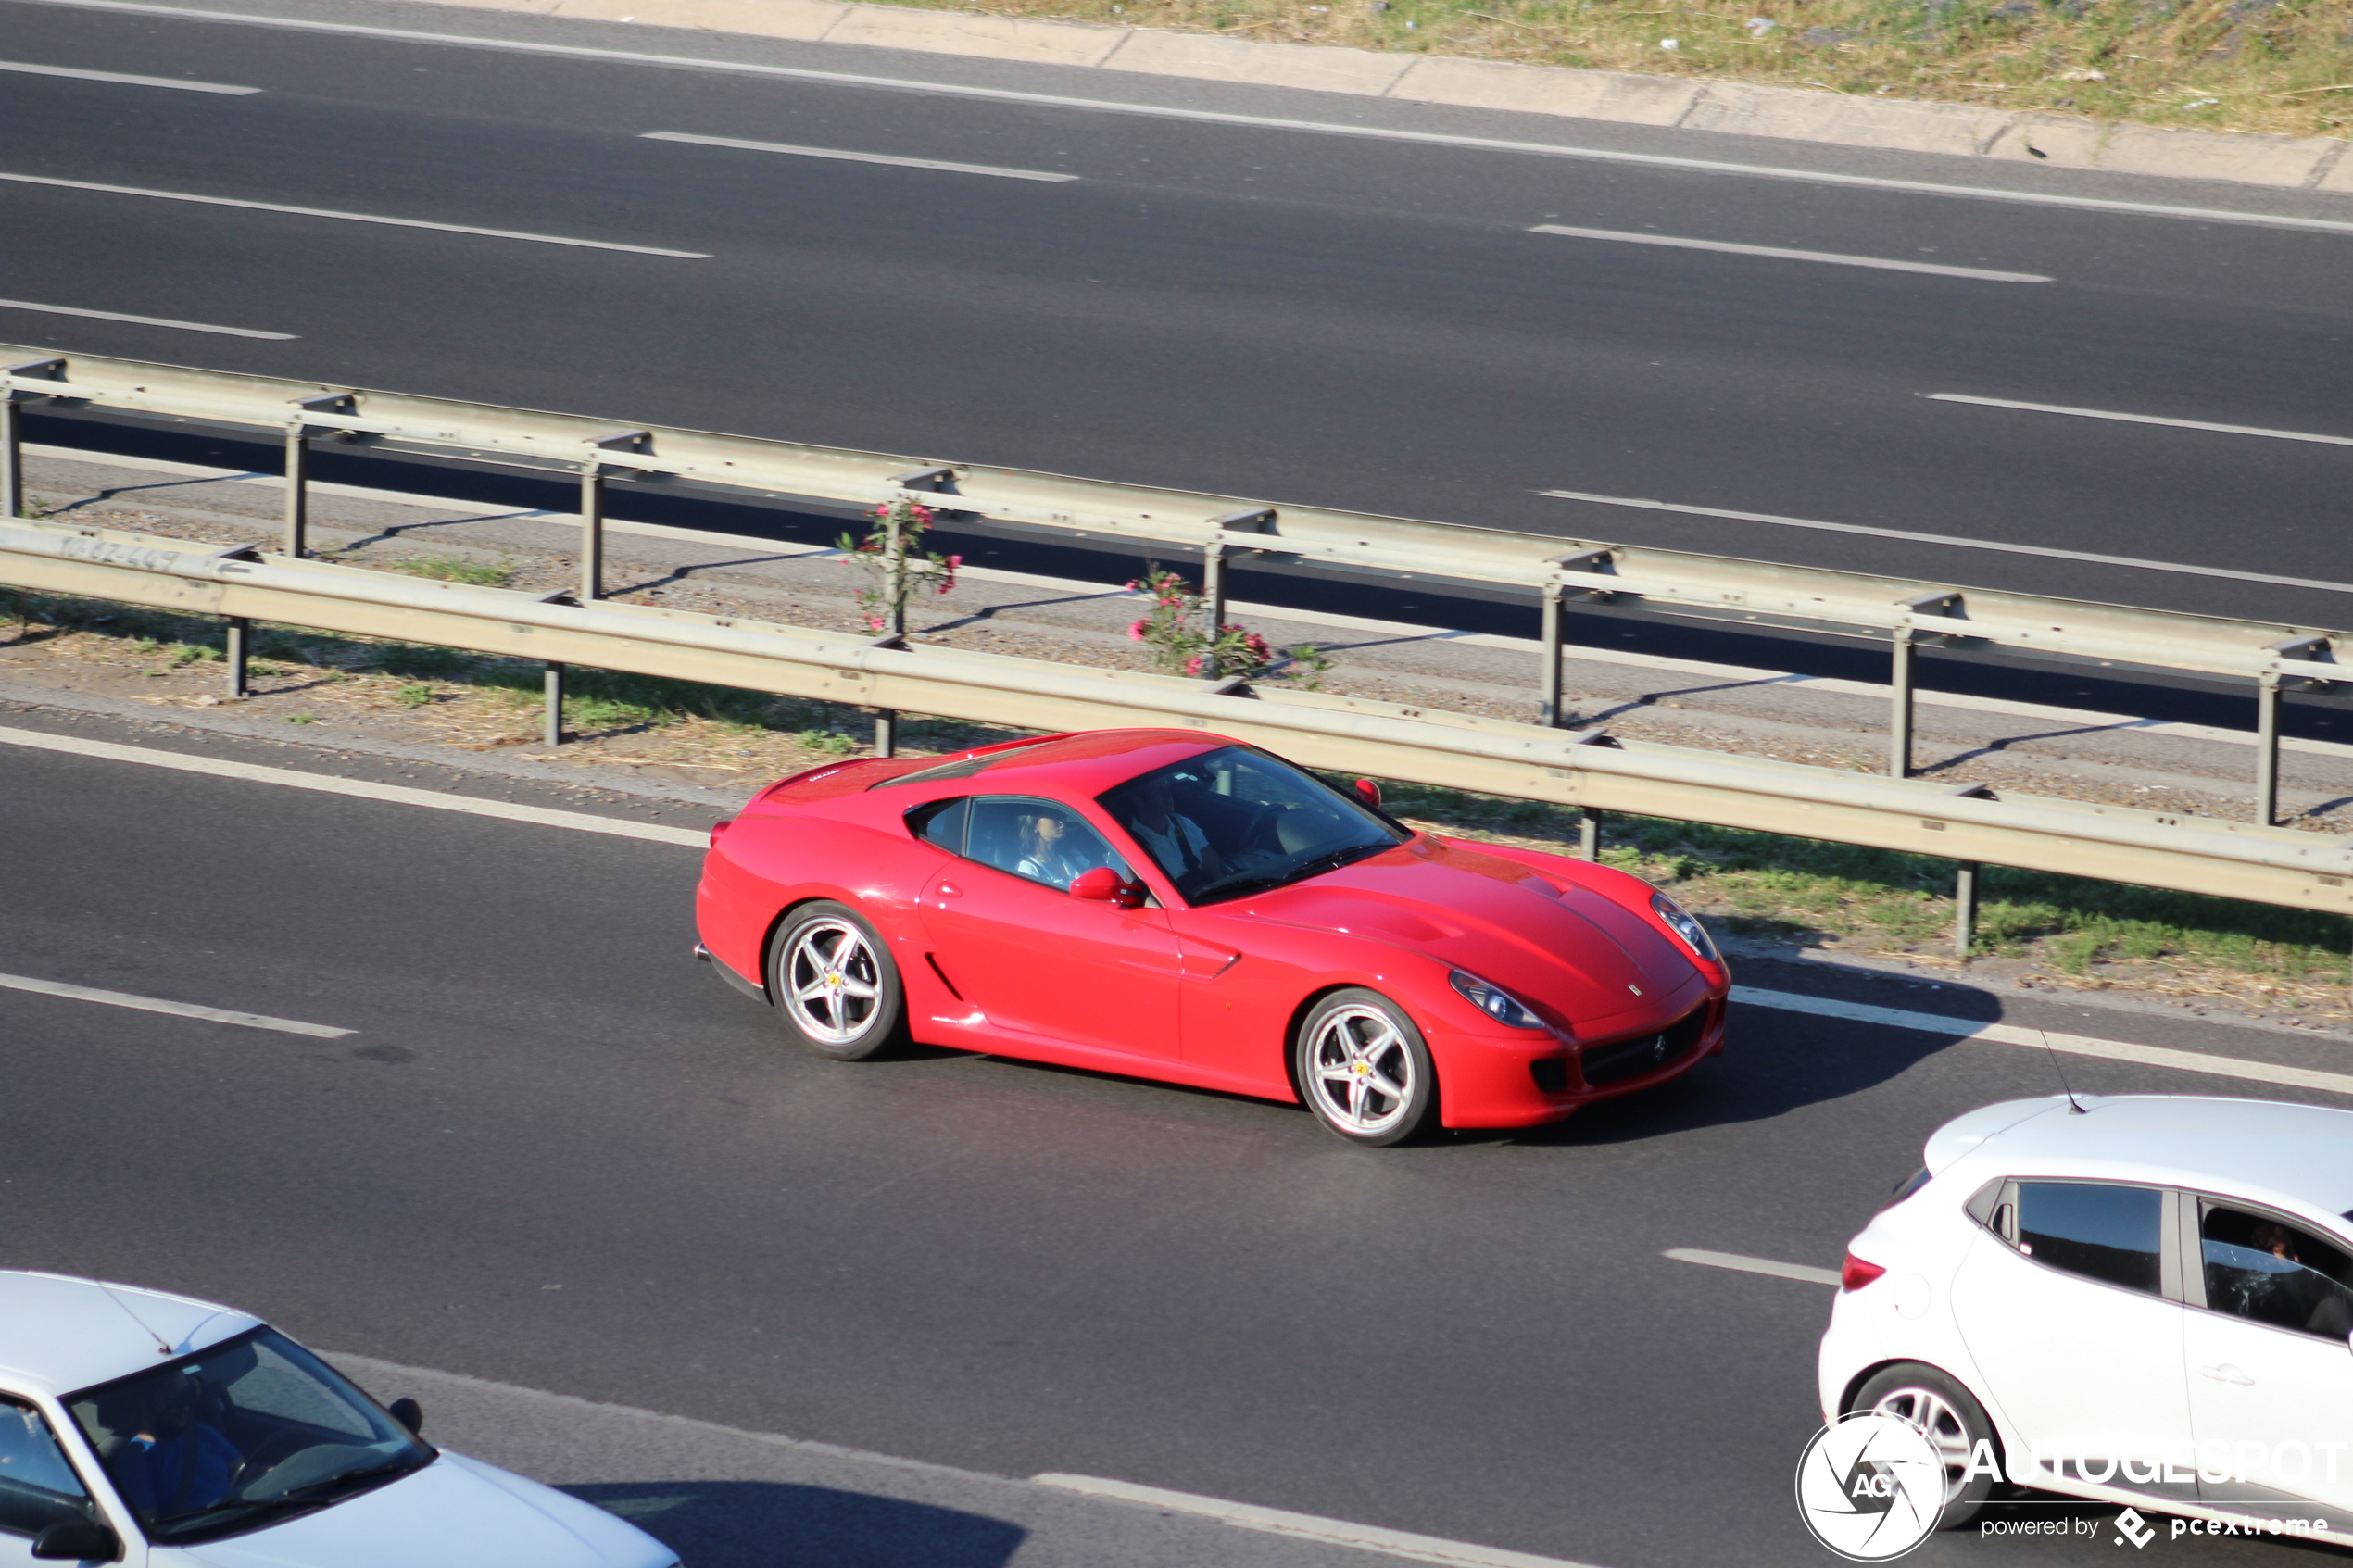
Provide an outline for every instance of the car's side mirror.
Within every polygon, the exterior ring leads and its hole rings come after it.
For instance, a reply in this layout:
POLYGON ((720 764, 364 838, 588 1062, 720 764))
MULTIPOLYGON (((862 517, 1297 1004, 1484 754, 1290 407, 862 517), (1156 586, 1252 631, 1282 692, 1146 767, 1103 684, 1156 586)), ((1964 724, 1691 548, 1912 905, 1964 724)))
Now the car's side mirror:
POLYGON ((387 1408, 388 1413, 413 1436, 422 1436, 422 1414, 421 1405, 414 1398, 404 1397, 392 1402, 387 1408))
POLYGON ((1354 791, 1365 804, 1377 809, 1380 808, 1382 800, 1381 793, 1378 784, 1369 779, 1357 779, 1353 785, 1354 791))
POLYGON ((1123 881, 1115 871, 1106 866, 1098 866, 1080 872, 1070 884, 1068 890, 1072 896, 1083 899, 1114 903, 1123 908, 1136 908, 1141 903, 1143 890, 1139 885, 1123 881))
POLYGON ((37 1536, 31 1549, 33 1559, 81 1562, 115 1562, 122 1556, 122 1545, 115 1531, 104 1524, 82 1520, 50 1524, 37 1536))

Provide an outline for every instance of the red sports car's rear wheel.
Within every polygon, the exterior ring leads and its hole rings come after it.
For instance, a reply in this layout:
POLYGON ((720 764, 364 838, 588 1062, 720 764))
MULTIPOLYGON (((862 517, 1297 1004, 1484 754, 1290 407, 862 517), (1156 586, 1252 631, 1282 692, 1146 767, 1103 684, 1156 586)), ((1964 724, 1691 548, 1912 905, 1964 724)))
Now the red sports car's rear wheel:
POLYGON ((1295 1047, 1296 1077, 1306 1103, 1330 1130, 1351 1142, 1377 1148, 1409 1140, 1428 1123, 1436 1102, 1436 1076, 1427 1047, 1411 1019, 1390 999, 1369 989, 1349 987, 1324 998, 1302 1022, 1295 1047))
POLYGON ((903 1031, 903 990, 887 949, 870 925, 846 905, 822 900, 803 907, 788 920, 771 949, 770 990, 788 1031, 812 1051, 838 1060, 861 1060, 897 1041, 903 1031))

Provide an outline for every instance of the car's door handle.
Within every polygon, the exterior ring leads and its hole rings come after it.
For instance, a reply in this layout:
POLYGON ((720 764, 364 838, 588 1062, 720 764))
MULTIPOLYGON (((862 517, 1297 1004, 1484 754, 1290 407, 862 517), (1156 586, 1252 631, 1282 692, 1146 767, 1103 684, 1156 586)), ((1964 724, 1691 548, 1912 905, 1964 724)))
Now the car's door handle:
POLYGON ((944 881, 936 885, 936 894, 943 899, 962 897, 961 889, 952 883, 944 881))
POLYGON ((2200 1366, 2195 1369, 2199 1374, 2217 1381, 2236 1386, 2252 1386, 2255 1381, 2233 1365, 2224 1364, 2213 1366, 2200 1366))

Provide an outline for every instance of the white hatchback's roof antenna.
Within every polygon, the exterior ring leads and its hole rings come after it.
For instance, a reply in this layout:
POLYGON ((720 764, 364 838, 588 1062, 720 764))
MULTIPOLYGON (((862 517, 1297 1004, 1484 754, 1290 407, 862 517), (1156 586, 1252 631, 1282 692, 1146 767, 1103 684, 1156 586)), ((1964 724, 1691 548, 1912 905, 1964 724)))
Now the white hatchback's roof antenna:
POLYGON ((2067 1079, 2056 1050, 2052 1046, 2045 1032, 2038 1028, 2036 1032, 2052 1061, 2070 1108, 2070 1114, 2080 1115, 2086 1113, 2085 1109, 2076 1098, 2067 1079))

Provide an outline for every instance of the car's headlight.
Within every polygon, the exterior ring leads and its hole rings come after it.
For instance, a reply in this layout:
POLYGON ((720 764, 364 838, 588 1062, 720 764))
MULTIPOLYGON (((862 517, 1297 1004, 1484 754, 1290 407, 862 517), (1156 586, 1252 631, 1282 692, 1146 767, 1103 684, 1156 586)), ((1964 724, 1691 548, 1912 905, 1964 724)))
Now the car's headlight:
POLYGON ((1497 1021, 1516 1028, 1539 1029, 1545 1027, 1543 1022, 1506 992, 1463 971, 1454 970, 1450 977, 1453 988, 1481 1010, 1497 1021))
POLYGON ((1699 957, 1711 962, 1721 961, 1715 944, 1704 925, 1672 898, 1663 893, 1655 893, 1651 902, 1654 909, 1667 925, 1699 957))

